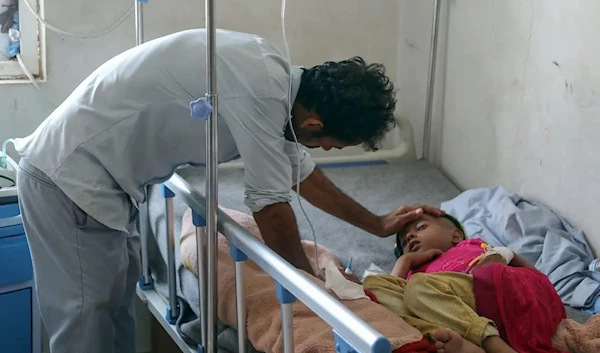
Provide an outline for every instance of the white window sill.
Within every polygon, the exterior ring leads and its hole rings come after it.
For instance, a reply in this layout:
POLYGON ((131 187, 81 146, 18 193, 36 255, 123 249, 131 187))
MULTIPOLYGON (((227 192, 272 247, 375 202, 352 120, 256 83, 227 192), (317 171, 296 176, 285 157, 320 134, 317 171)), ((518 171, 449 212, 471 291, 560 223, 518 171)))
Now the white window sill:
MULTIPOLYGON (((45 82, 45 34, 44 25, 40 26, 35 16, 29 9, 23 0, 19 0, 19 23, 21 38, 21 42, 20 51, 23 63, 37 81, 35 82, 45 82)), ((0 84, 23 84, 31 82, 17 61, 4 61, 0 60, 0 84)), ((43 14, 43 0, 27 0, 35 10, 37 8, 39 13, 43 14)))
MULTIPOLYGON (((5 84, 24 84, 31 83, 31 80, 27 76, 17 61, 0 61, 0 85, 5 84)), ((27 67, 34 76, 36 82, 46 82, 44 75, 41 76, 34 73, 34 71, 40 72, 37 70, 33 70, 31 67, 27 67)), ((35 66, 40 67, 41 63, 35 66)))

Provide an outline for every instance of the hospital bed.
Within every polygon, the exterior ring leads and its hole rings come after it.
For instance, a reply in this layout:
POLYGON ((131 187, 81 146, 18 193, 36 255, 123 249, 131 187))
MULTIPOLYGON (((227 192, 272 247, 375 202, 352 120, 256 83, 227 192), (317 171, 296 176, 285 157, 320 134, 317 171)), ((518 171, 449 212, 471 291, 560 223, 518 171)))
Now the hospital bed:
MULTIPOLYGON (((248 212, 243 203, 243 170, 239 168, 224 168, 218 172, 218 186, 214 181, 217 161, 209 160, 206 168, 182 168, 170 179, 163 184, 148 188, 147 204, 141 205, 140 230, 142 241, 142 272, 137 292, 140 298, 183 352, 242 352, 254 350, 244 344, 246 336, 244 330, 237 331, 217 322, 212 326, 210 318, 215 312, 200 292, 206 290, 206 279, 200 280, 183 265, 178 248, 182 216, 188 207, 193 208, 197 234, 210 233, 210 211, 211 195, 203 195, 208 177, 209 189, 218 188, 218 206, 244 212, 248 212), (199 317, 202 311, 207 313, 208 317, 199 317)), ((341 164, 319 164, 325 173, 344 191, 376 213, 388 212, 402 204, 424 203, 438 205, 457 196, 461 192, 434 165, 427 161, 430 137, 432 94, 439 19, 439 4, 436 0, 433 21, 433 33, 428 82, 428 100, 424 136, 424 154, 420 160, 389 163, 383 158, 362 158, 366 161, 341 164)), ((240 255, 235 261, 245 261, 245 255, 255 262, 277 281, 277 289, 281 302, 284 353, 293 351, 291 303, 298 298, 333 328, 337 352, 391 352, 389 341, 344 307, 326 292, 308 282, 293 282, 302 279, 297 271, 220 210, 217 227, 233 245, 232 253, 240 255)), ((315 228, 318 242, 344 261, 352 258, 352 270, 359 276, 372 265, 389 272, 396 260, 393 253, 394 237, 380 239, 332 217, 304 202, 304 208, 315 228)), ((302 239, 312 240, 310 228, 297 203, 294 199, 292 206, 297 216, 302 239)), ((142 4, 136 1, 136 32, 137 44, 143 43, 142 4)), ((239 319, 243 324, 245 309, 242 292, 237 292, 239 319)), ((568 310, 569 316, 579 321, 585 321, 585 316, 576 310, 568 310)), ((214 13, 207 7, 207 29, 214 13)), ((244 283, 243 271, 239 271, 236 283, 244 283)), ((207 97, 213 100, 215 91, 207 97)), ((207 6, 211 6, 212 0, 207 0, 207 6)))
MULTIPOLYGON (((384 213, 402 204, 424 203, 436 205, 460 195, 460 190, 452 183, 431 163, 425 160, 390 163, 378 162, 331 165, 321 165, 325 174, 345 192, 375 212, 384 213)), ((162 186, 158 185, 149 189, 149 262, 154 281, 154 289, 146 291, 139 289, 138 293, 174 340, 184 352, 198 351, 196 347, 187 343, 201 342, 199 319, 195 316, 199 309, 198 278, 182 265, 178 247, 175 247, 175 261, 177 292, 182 312, 174 326, 165 320, 168 304, 168 243, 167 220, 162 186)), ((385 271, 390 271, 395 261, 393 237, 381 239, 323 213, 304 201, 304 208, 316 231, 318 243, 329 249, 345 263, 352 257, 352 271, 360 276, 373 264, 385 271)), ((243 171, 239 169, 225 169, 219 171, 219 203, 221 207, 248 212, 243 203, 243 171)), ((205 169, 188 167, 179 171, 178 185, 187 185, 198 190, 204 190, 205 180, 205 169)), ((237 333, 234 329, 219 324, 217 346, 221 352, 238 352, 237 333)), ((176 197, 173 203, 175 245, 179 243, 181 219, 188 206, 183 198, 176 197)), ((312 240, 312 234, 308 223, 302 213, 295 198, 292 203, 303 239, 312 240)), ((580 311, 567 307, 568 316, 580 322, 585 322, 588 316, 580 311)))
MULTIPOLYGON (((431 164, 425 161, 392 163, 357 163, 353 165, 322 165, 323 170, 338 186, 352 197, 362 202, 375 212, 383 213, 404 204, 413 204, 419 202, 438 204, 457 195, 460 191, 451 183, 431 164), (380 186, 374 190, 373 185, 380 186)), ((164 318, 168 301, 168 237, 165 204, 161 185, 149 188, 149 218, 150 222, 149 257, 155 290, 149 292, 139 291, 141 298, 148 298, 148 305, 168 329, 180 347, 188 347, 181 336, 189 336, 194 342, 199 342, 200 323, 190 311, 197 313, 199 309, 198 279, 182 265, 177 246, 175 261, 178 294, 185 302, 180 317, 184 318, 174 325, 166 325, 164 318)), ((394 237, 383 239, 378 238, 326 214, 303 201, 304 208, 316 231, 318 243, 329 249, 346 264, 347 259, 352 258, 352 271, 360 276, 372 263, 389 272, 394 264, 394 237)), ((219 203, 221 207, 248 212, 243 203, 243 171, 239 169, 226 169, 219 172, 219 203)), ((185 183, 198 190, 204 190, 204 168, 190 168, 179 170, 178 186, 185 183)), ((231 352, 237 352, 237 337, 234 329, 221 326, 219 332, 218 347, 231 352)), ((178 239, 182 216, 188 206, 183 199, 176 197, 173 203, 175 244, 180 244, 178 239)), ((291 205, 296 213, 302 239, 313 240, 308 222, 302 215, 298 202, 294 200, 291 205)))

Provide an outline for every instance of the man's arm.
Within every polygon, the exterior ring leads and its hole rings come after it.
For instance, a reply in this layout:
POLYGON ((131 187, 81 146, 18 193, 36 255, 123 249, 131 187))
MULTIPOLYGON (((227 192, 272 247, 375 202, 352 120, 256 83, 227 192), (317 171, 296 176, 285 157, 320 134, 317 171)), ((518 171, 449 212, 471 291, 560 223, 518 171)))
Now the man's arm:
POLYGON ((289 203, 277 203, 265 207, 261 210, 253 213, 256 222, 266 245, 292 264, 296 267, 307 272, 314 276, 311 266, 302 246, 294 213, 289 203))
MULTIPOLYGON (((314 168, 313 172, 300 184, 300 195, 316 207, 332 215, 358 227, 368 232, 378 235, 383 235, 383 225, 380 217, 374 214, 355 201, 338 188, 323 174, 319 168, 314 168)), ((296 185, 294 185, 292 190, 296 191, 296 185)))
MULTIPOLYGON (((310 202, 313 205, 330 214, 362 229, 373 234, 383 237, 394 234, 401 230, 407 222, 410 222, 420 218, 423 212, 436 216, 441 216, 445 213, 437 208, 425 205, 407 206, 401 206, 387 215, 379 216, 374 214, 337 188, 316 166, 313 171, 300 184, 300 195, 310 202)), ((292 189, 297 192, 295 184, 292 189)))
POLYGON ((252 212, 265 244, 294 266, 312 274, 311 267, 301 245, 298 228, 290 203, 292 198, 291 193, 293 167, 285 150, 285 141, 282 130, 278 122, 271 119, 271 117, 286 117, 286 110, 279 100, 271 99, 258 100, 252 99, 233 99, 220 106, 220 111, 234 139, 244 163, 245 204, 252 212))

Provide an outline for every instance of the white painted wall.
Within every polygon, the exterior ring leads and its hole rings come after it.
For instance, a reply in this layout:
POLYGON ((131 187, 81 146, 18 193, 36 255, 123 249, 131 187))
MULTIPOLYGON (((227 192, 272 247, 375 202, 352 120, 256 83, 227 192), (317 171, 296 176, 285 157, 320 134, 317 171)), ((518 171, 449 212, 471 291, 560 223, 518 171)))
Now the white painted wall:
POLYGON ((595 0, 538 0, 530 1, 508 0, 449 0, 447 56, 443 61, 446 76, 439 77, 444 89, 437 92, 443 96, 438 107, 436 136, 440 137, 433 154, 445 173, 463 189, 500 184, 529 198, 543 201, 575 226, 583 229, 596 250, 600 250, 600 229, 596 222, 600 205, 600 68, 600 23, 597 19, 600 9, 600 2, 595 0))
MULTIPOLYGON (((386 0, 333 0, 324 2, 318 0, 288 1, 286 21, 288 41, 290 45, 292 61, 296 64, 311 66, 327 60, 341 60, 358 54, 368 61, 384 62, 391 77, 396 77, 396 67, 398 32, 398 2, 386 0)), ((32 132, 45 117, 92 71, 109 58, 135 45, 134 20, 131 15, 123 24, 107 35, 91 39, 81 39, 63 36, 47 30, 47 82, 42 84, 39 92, 31 85, 0 85, 0 142, 9 137, 24 136, 32 132)), ((55 26, 68 31, 84 34, 97 33, 115 23, 133 3, 133 1, 107 0, 100 2, 93 2, 77 0, 45 0, 46 20, 55 26)), ((280 0, 221 0, 216 3, 217 27, 255 33, 273 41, 283 49, 280 21, 280 0)), ((175 31, 204 26, 204 1, 175 0, 167 2, 151 0, 144 10, 146 41, 175 31)), ((149 342, 148 335, 140 335, 139 342, 149 342)), ((391 143, 398 143, 402 134, 396 132, 396 139, 391 143)), ((141 332, 148 333, 147 327, 142 327, 141 332)), ((148 322, 146 313, 142 322, 148 322)), ((185 55, 185 53, 173 53, 173 55, 185 55)), ((343 154, 336 151, 330 155, 343 154)), ((348 150, 343 153, 356 153, 348 150)))
MULTIPOLYGON (((296 64, 310 66, 329 60, 340 60, 356 55, 362 56, 365 60, 383 62, 392 78, 396 76, 396 53, 398 13, 398 3, 394 1, 378 0, 366 2, 359 0, 344 0, 326 1, 311 0, 307 1, 287 1, 286 25, 292 60, 296 64)), ((135 45, 133 14, 114 31, 102 37, 90 39, 80 39, 59 35, 47 30, 47 50, 48 82, 42 85, 41 92, 37 92, 32 85, 0 85, 0 142, 9 137, 27 135, 70 93, 75 86, 104 61, 135 45)), ((114 24, 127 10, 133 2, 111 0, 95 3, 76 0, 46 0, 46 20, 61 29, 84 34, 96 33, 114 24)), ((273 41, 283 49, 280 20, 280 0, 222 0, 217 3, 216 22, 218 27, 258 34, 273 41)), ((170 2, 152 1, 144 8, 146 41, 175 31, 204 26, 204 1, 175 0, 170 2)), ((355 154, 356 150, 334 151, 326 155, 355 154)), ((387 145, 396 145, 401 141, 398 136, 387 145)), ((316 156, 325 154, 317 151, 316 156)))

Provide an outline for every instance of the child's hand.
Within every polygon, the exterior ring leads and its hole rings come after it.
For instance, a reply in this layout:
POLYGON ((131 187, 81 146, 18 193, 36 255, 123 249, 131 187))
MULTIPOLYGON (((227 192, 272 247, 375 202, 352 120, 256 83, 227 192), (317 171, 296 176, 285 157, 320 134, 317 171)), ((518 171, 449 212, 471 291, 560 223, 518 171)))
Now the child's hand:
POLYGON ((431 249, 426 251, 420 252, 407 253, 403 255, 397 260, 395 265, 390 275, 405 279, 406 279, 409 272, 416 267, 418 267, 430 261, 443 254, 443 251, 436 249, 431 249))
POLYGON ((405 259, 402 261, 407 261, 411 269, 422 265, 426 263, 431 261, 437 257, 443 254, 443 251, 436 249, 431 249, 426 251, 409 253, 402 255, 398 261, 405 259))
POLYGON ((485 257, 474 266, 474 268, 482 267, 493 263, 499 263, 503 265, 507 265, 506 261, 503 256, 502 256, 498 254, 492 254, 494 255, 487 256, 485 257))

